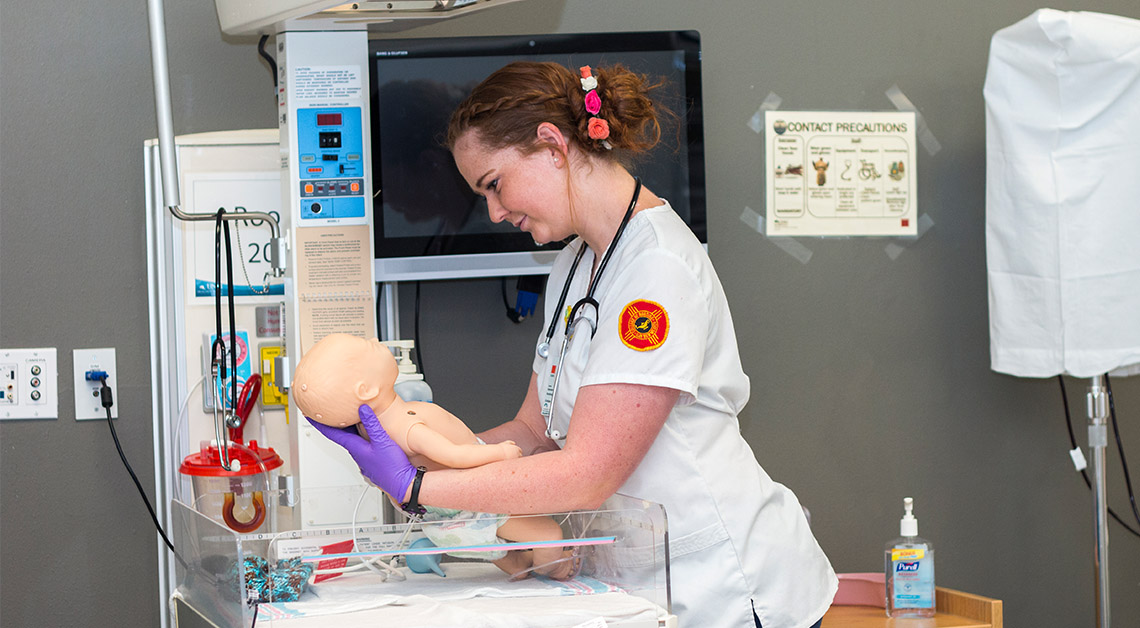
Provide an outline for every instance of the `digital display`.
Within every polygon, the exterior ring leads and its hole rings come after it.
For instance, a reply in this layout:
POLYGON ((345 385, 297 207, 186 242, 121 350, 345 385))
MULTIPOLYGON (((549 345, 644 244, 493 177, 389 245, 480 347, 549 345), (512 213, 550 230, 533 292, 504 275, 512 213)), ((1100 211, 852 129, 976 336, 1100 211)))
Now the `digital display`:
POLYGON ((340 126, 342 123, 342 114, 338 112, 339 113, 329 113, 317 114, 317 126, 340 126))
POLYGON ((369 43, 373 57, 370 70, 372 159, 376 257, 393 258, 558 250, 562 241, 541 246, 506 222, 492 224, 484 199, 475 195, 459 173, 445 143, 451 113, 476 84, 507 63, 518 60, 553 61, 575 70, 584 64, 598 67, 619 64, 662 83, 653 93, 656 101, 671 114, 661 114, 661 144, 628 166, 653 193, 668 200, 702 242, 706 241, 703 129, 701 119, 699 36, 694 32, 657 32, 398 40, 375 40, 369 43))

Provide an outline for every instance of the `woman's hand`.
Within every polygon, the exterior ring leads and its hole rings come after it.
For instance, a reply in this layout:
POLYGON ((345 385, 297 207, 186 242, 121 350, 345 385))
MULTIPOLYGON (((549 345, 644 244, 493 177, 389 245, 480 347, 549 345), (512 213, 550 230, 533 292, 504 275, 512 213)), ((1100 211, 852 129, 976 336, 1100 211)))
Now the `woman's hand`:
POLYGON ((341 429, 321 424, 307 418, 312 426, 330 440, 346 449, 360 469, 362 474, 382 490, 400 502, 405 502, 410 498, 409 489, 416 475, 416 469, 409 461, 405 453, 389 436, 380 424, 372 409, 367 405, 361 405, 357 411, 369 439, 364 439, 355 432, 355 427, 341 429))

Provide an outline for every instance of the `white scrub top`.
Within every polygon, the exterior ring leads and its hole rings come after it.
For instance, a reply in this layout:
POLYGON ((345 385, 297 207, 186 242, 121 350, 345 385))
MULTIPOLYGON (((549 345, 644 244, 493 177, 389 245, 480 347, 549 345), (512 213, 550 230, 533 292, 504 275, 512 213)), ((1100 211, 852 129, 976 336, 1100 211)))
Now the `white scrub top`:
MULTIPOLYGON (((597 334, 591 340, 587 323, 580 324, 563 363, 554 410, 554 428, 566 433, 579 387, 607 383, 631 383, 679 389, 681 396, 644 459, 618 492, 665 505, 668 520, 671 558, 672 606, 682 626, 754 628, 753 607, 764 628, 806 628, 824 616, 839 584, 830 563, 815 540, 793 492, 768 478, 740 433, 737 415, 749 398, 749 380, 742 370, 731 316, 721 284, 702 245, 668 204, 635 213, 616 247, 594 294, 600 306, 597 334)), ((544 330, 554 315, 561 319, 548 358, 535 358, 540 397, 545 375, 556 362, 564 333, 565 312, 555 313, 556 299, 546 299, 544 330)), ((578 238, 563 250, 552 268, 547 292, 561 291, 582 240, 578 238)), ((594 260, 592 251, 587 251, 574 276, 566 301, 569 306, 585 295, 594 260)))

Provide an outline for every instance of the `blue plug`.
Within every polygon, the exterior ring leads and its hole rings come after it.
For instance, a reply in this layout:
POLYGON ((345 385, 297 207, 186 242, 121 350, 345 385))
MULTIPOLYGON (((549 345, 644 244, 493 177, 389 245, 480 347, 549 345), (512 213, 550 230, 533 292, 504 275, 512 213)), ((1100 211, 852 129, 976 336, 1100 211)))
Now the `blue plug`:
POLYGON ((542 294, 545 282, 544 277, 537 275, 525 275, 519 277, 516 284, 517 293, 515 311, 521 320, 534 314, 539 296, 542 294))
POLYGON ((517 294, 515 310, 521 317, 528 317, 534 314, 539 294, 524 290, 519 290, 517 294))

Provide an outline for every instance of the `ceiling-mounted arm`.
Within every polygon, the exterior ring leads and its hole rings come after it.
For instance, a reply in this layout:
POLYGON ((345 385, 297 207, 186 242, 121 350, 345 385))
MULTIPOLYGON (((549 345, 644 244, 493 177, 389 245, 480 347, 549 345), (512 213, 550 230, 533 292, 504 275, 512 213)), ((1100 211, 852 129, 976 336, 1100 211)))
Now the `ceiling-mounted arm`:
POLYGON ((383 32, 395 32, 430 23, 470 14, 492 7, 520 1, 516 0, 362 0, 347 3, 343 0, 215 0, 221 31, 231 35, 274 34, 287 30, 358 30, 365 27, 370 31, 383 32))

